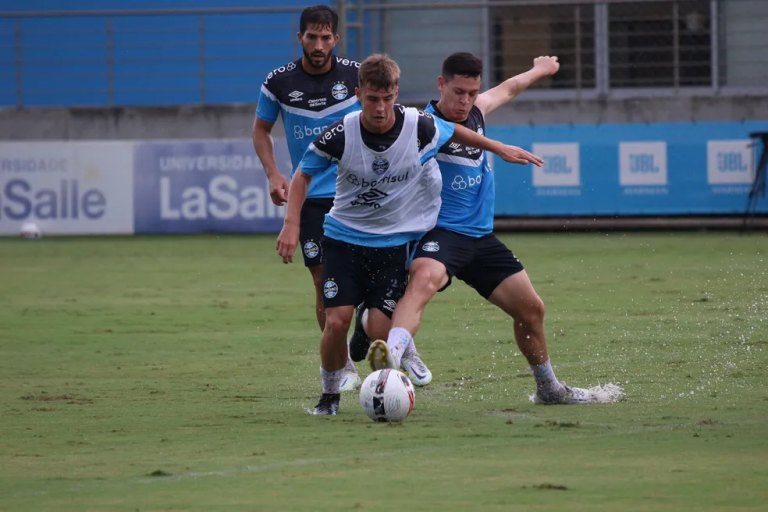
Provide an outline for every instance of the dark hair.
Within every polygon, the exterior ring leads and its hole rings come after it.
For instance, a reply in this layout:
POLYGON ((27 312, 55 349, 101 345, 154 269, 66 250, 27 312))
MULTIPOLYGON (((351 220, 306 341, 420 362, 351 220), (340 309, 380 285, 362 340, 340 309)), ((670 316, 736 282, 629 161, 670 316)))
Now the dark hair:
POLYGON ((442 66, 442 75, 446 80, 450 80, 457 75, 473 78, 481 76, 483 71, 483 62, 479 59, 470 53, 464 52, 460 52, 452 54, 445 59, 442 66))
POLYGON ((359 87, 362 88, 366 86, 376 90, 380 90, 388 91, 393 87, 398 85, 400 76, 400 69, 396 62, 390 58, 385 54, 373 54, 367 58, 361 63, 358 74, 359 87))
POLYGON ((309 25, 314 25, 322 27, 329 27, 334 34, 336 34, 338 29, 338 15, 332 8, 326 5, 317 5, 308 7, 303 10, 300 19, 300 33, 305 33, 309 25))

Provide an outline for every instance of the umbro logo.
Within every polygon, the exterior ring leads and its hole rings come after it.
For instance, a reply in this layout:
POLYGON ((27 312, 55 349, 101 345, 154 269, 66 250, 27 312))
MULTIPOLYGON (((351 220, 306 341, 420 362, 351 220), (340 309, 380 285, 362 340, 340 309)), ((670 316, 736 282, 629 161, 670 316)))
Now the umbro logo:
POLYGON ((382 199, 388 196, 388 194, 375 188, 371 188, 371 189, 364 193, 357 195, 357 199, 358 198, 366 203, 371 203, 382 199))
POLYGON ((292 102, 301 101, 302 97, 304 93, 303 93, 299 91, 294 91, 288 95, 288 96, 292 98, 290 101, 292 102))

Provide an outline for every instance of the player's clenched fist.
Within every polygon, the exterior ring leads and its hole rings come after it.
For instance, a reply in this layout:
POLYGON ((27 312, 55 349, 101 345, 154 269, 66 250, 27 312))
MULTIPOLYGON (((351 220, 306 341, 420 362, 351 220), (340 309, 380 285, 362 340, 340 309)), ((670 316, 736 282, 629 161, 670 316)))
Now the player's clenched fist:
POLYGON ((541 56, 534 59, 534 69, 537 69, 542 72, 542 74, 546 76, 553 75, 559 70, 560 64, 557 56, 541 56))

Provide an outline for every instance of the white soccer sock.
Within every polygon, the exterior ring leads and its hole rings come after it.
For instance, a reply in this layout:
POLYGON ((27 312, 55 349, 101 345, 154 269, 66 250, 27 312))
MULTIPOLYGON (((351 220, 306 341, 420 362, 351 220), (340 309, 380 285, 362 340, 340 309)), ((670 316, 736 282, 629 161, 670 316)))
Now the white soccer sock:
POLYGON ((334 370, 326 370, 321 367, 320 370, 322 381, 323 394, 339 394, 341 381, 343 377, 344 369, 334 370))
POLYGON ((541 391, 545 393, 558 390, 562 387, 555 375, 549 359, 546 362, 538 365, 531 364, 530 367, 532 369, 536 383, 537 391, 541 391))
POLYGON ((403 353, 403 357, 407 357, 409 355, 414 353, 418 353, 415 346, 415 340, 411 337, 411 341, 403 353))
POLYGON ((387 345, 395 360, 398 366, 403 354, 405 351, 413 341, 411 334, 407 329, 400 327, 395 327, 390 330, 387 341, 387 345))

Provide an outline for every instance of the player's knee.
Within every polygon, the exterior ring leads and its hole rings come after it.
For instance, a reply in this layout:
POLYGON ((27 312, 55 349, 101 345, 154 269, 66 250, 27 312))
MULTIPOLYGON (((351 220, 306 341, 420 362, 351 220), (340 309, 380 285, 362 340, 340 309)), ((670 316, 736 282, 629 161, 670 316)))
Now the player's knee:
POLYGON ((545 306, 542 300, 538 297, 533 300, 523 309, 521 317, 523 317, 518 319, 521 323, 534 326, 543 324, 545 313, 545 306))
POLYGON ((421 294, 430 297, 437 293, 441 286, 444 278, 444 273, 439 272, 432 268, 426 267, 421 267, 414 272, 410 279, 410 284, 413 290, 417 291, 421 294))
POLYGON ((340 312, 335 312, 329 313, 326 309, 325 329, 335 332, 342 332, 346 333, 351 325, 352 315, 348 315, 340 314, 340 312))

